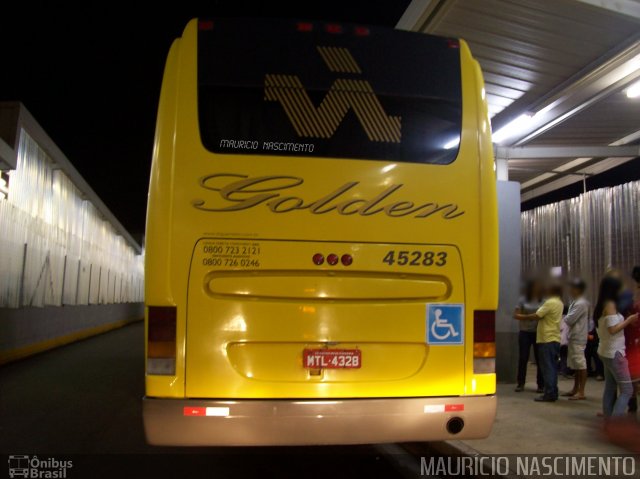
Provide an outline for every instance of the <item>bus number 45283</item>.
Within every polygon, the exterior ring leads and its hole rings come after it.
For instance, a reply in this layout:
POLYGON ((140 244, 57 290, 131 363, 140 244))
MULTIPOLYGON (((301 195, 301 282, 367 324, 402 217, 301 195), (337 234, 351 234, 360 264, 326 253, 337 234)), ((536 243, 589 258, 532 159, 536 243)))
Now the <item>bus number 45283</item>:
POLYGON ((396 264, 400 266, 436 266, 441 267, 446 265, 447 259, 447 252, 421 251, 400 251, 390 250, 384 257, 382 261, 390 266, 396 264))

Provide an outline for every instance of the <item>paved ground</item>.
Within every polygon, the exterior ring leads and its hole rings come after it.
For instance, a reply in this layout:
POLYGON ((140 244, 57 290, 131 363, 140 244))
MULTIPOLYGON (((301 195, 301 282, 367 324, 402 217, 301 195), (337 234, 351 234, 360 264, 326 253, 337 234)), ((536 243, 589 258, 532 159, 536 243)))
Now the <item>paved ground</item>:
MULTIPOLYGON (((69 471, 68 478, 99 477, 217 477, 339 478, 376 477, 416 477, 415 469, 417 462, 397 446, 238 448, 159 448, 146 445, 143 435, 140 400, 144 393, 143 370, 143 324, 137 323, 126 327, 21 361, 0 368, 0 455, 17 454, 37 454, 40 459, 74 454, 74 469, 69 471)), ((4 465, 0 465, 0 478, 5 474, 4 465)))
MULTIPOLYGON (((535 393, 535 382, 528 382, 524 392, 516 393, 513 384, 499 384, 498 389, 498 415, 491 435, 488 439, 463 441, 468 445, 482 453, 493 454, 523 453, 536 454, 616 454, 630 452, 609 442, 602 433, 603 421, 597 414, 601 409, 601 401, 604 383, 589 378, 586 388, 587 401, 572 401, 562 398, 554 403, 537 403, 532 399, 539 395, 535 393)), ((569 391, 573 384, 573 380, 560 377, 559 388, 561 393, 569 391)), ((535 370, 532 366, 527 374, 529 379, 535 378, 535 370)))

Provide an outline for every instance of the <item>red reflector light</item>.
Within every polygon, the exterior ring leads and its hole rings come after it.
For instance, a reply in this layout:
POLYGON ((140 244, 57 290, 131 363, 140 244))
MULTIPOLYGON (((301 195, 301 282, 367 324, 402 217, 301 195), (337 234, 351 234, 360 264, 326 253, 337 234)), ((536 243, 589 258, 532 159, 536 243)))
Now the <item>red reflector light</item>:
POLYGON ((211 20, 202 20, 198 22, 198 26, 199 30, 208 31, 212 30, 214 25, 213 21, 211 20))
POLYGON ((476 310, 474 313, 474 343, 485 342, 495 342, 495 311, 491 310, 476 310))
POLYGON ((327 257, 327 263, 331 265, 335 265, 339 262, 339 258, 338 255, 334 254, 329 254, 327 257))
POLYGON ((205 416, 206 414, 206 408, 204 407, 193 407, 187 406, 183 408, 183 415, 186 416, 205 416))
POLYGON ((148 345, 148 358, 175 358, 176 352, 176 307, 148 306, 148 329, 147 333, 148 345))
POLYGON ((444 407, 444 412, 464 411, 464 404, 445 404, 444 407))
POLYGON ((367 36, 371 33, 370 32, 369 28, 362 26, 356 26, 354 30, 355 35, 358 36, 367 36))
POLYGON ((353 260, 352 256, 349 254, 345 254, 341 256, 341 261, 344 266, 348 266, 352 264, 353 260))
POLYGON ((449 404, 445 405, 445 412, 453 412, 464 411, 464 404, 449 404))
POLYGON ((304 32, 309 32, 313 30, 313 26, 312 23, 306 22, 298 22, 296 26, 297 30, 297 31, 304 32))
POLYGON ((337 34, 342 33, 343 30, 341 25, 335 24, 327 24, 325 27, 326 32, 334 34, 337 34))
POLYGON ((324 257, 322 254, 318 253, 312 257, 312 260, 315 265, 322 265, 324 262, 324 257))

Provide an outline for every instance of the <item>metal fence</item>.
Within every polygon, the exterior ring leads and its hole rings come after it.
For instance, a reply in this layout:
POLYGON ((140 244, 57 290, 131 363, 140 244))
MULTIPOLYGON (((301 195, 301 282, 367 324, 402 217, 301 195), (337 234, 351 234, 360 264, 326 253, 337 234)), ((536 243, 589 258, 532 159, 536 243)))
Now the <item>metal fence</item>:
POLYGON ((522 269, 525 276, 548 271, 551 267, 560 266, 567 277, 582 276, 588 283, 591 295, 597 290, 597 285, 605 271, 610 268, 618 268, 627 274, 634 265, 640 265, 640 180, 613 187, 600 189, 585 193, 576 198, 540 207, 522 213, 522 269))
POLYGON ((143 301, 143 260, 107 220, 103 220, 91 202, 82 198, 82 194, 62 171, 56 168, 50 156, 22 129, 19 143, 17 169, 10 171, 7 198, 0 200, 0 307, 118 303, 143 301))

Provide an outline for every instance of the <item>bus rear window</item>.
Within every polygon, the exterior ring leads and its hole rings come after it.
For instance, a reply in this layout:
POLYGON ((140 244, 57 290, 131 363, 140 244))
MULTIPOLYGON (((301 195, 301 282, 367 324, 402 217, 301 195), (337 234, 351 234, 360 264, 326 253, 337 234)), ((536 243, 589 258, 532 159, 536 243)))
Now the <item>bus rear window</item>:
POLYGON ((446 164, 451 163, 457 155, 462 115, 460 56, 457 42, 449 39, 383 28, 303 23, 292 21, 215 19, 201 22, 198 41, 198 101, 200 134, 204 147, 215 153, 300 156, 446 164))

